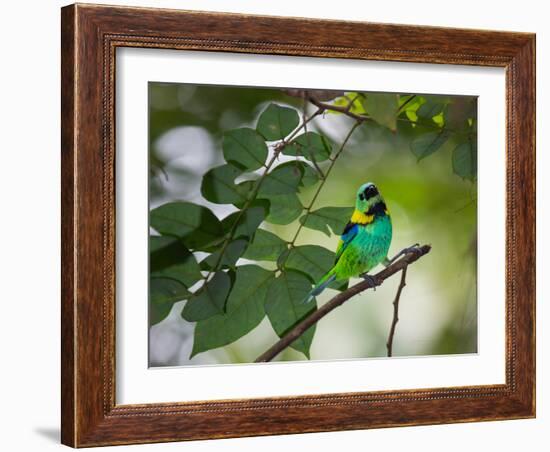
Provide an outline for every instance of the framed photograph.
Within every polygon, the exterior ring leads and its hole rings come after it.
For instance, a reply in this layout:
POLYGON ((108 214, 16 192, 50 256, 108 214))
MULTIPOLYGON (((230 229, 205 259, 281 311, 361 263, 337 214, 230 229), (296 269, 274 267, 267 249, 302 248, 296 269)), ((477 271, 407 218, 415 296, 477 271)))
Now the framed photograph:
POLYGON ((535 38, 533 34, 76 4, 62 8, 62 443, 78 447, 535 417, 535 38))

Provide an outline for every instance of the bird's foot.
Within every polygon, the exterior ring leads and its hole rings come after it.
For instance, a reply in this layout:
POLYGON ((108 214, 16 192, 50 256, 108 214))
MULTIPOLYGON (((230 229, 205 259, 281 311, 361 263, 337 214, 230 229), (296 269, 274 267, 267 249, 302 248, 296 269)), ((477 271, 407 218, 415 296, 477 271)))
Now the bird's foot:
POLYGON ((386 258, 383 263, 383 265, 387 267, 397 260, 398 258, 407 254, 413 254, 418 252, 419 250, 419 246, 421 246, 417 243, 413 245, 403 249, 392 258, 390 259, 386 258))
POLYGON ((378 280, 374 277, 365 273, 360 276, 364 279, 364 280, 369 282, 370 286, 372 287, 374 291, 376 291, 376 287, 380 284, 378 280))

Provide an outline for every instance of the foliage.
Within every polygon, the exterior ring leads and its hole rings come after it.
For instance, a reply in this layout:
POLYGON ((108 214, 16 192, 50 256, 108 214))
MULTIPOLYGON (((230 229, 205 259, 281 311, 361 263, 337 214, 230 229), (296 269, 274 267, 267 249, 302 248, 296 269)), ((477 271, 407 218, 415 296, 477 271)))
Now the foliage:
POLYGON ((394 132, 399 129, 399 123, 404 123, 411 126, 415 132, 410 144, 410 148, 414 155, 420 160, 442 149, 447 141, 451 142, 453 155, 453 161, 452 168, 455 175, 475 182, 477 171, 477 103, 475 98, 466 98, 462 96, 398 95, 381 93, 360 93, 350 92, 335 101, 335 105, 349 107, 350 112, 359 115, 367 116, 379 125, 387 128, 394 132))
MULTIPOLYGON (((150 324, 163 321, 177 301, 187 300, 180 315, 187 321, 195 323, 192 356, 236 341, 254 329, 267 317, 276 334, 281 337, 316 308, 316 303, 302 304, 311 288, 334 264, 334 252, 318 245, 295 245, 296 240, 302 228, 319 231, 329 236, 341 234, 352 212, 352 207, 327 206, 314 209, 313 203, 306 205, 302 202, 304 190, 320 191, 345 144, 336 144, 320 132, 309 131, 295 108, 271 102, 258 117, 255 128, 242 127, 226 130, 223 134, 222 147, 225 163, 212 168, 202 176, 201 194, 209 202, 225 206, 234 211, 221 220, 207 207, 191 202, 169 202, 150 211, 150 225, 153 231, 150 240, 150 324), (286 240, 269 230, 277 225, 288 225, 299 220, 294 239, 286 240), (291 157, 290 161, 280 161, 279 156, 291 157)), ((448 97, 367 93, 346 93, 328 103, 327 111, 340 115, 351 114, 358 123, 377 126, 394 133, 406 126, 411 132, 410 149, 419 161, 441 151, 449 142, 451 149, 451 167, 454 175, 474 182, 477 176, 476 111, 474 101, 448 97), (345 107, 346 111, 330 110, 331 106, 345 107)), ((291 346, 308 358, 316 327, 312 327, 291 346)), ((346 286, 332 284, 332 288, 343 290, 346 286)))

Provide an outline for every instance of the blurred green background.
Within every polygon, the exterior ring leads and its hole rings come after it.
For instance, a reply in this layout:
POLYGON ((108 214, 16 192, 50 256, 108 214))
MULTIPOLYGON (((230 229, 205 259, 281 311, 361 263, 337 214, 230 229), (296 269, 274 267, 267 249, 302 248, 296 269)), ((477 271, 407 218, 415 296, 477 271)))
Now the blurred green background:
MULTIPOLYGON (((415 243, 432 244, 432 251, 410 267, 401 299, 399 317, 393 347, 393 356, 477 353, 476 259, 477 255, 477 182, 465 180, 453 173, 452 151, 456 144, 451 138, 438 151, 419 161, 409 147, 418 132, 405 121, 400 121, 396 132, 372 122, 363 123, 354 134, 323 188, 315 206, 353 206, 357 186, 368 181, 375 182, 384 197, 392 217, 394 231, 390 256, 415 243)), ((254 126, 260 112, 272 101, 312 113, 316 108, 277 89, 149 83, 150 210, 173 200, 184 200, 207 206, 220 218, 232 212, 231 206, 211 204, 200 195, 201 176, 211 168, 224 163, 221 142, 223 132, 231 128, 254 126)), ((318 360, 386 357, 386 342, 392 318, 392 303, 399 281, 397 276, 388 280, 375 291, 369 290, 353 298, 319 322, 311 349, 311 359, 318 360)), ((189 357, 193 342, 193 325, 180 316, 184 301, 176 303, 166 319, 150 328, 149 356, 151 366, 167 366, 250 362, 278 340, 266 317, 256 329, 230 345, 189 357)), ((313 120, 308 129, 321 133, 339 145, 353 124, 353 120, 340 114, 325 113, 313 120)), ((335 251, 338 239, 303 227, 297 244, 316 244, 335 251)), ((264 223, 261 227, 289 240, 299 225, 296 221, 287 227, 264 223)), ((304 360, 302 353, 287 348, 276 360, 304 360)), ((317 300, 320 306, 337 293, 327 289, 317 300)), ((299 197, 306 203, 315 190, 315 185, 303 191, 299 197)))

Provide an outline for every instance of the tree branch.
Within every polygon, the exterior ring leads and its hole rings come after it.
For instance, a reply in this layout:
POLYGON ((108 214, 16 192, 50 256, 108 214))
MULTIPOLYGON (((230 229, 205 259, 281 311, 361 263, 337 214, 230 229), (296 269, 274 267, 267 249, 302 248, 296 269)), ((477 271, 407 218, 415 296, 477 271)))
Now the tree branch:
MULTIPOLYGON (((374 120, 371 116, 363 114, 358 114, 351 111, 352 103, 345 107, 324 102, 319 101, 316 97, 308 94, 307 100, 317 107, 319 112, 332 111, 341 113, 359 122, 374 121, 374 120)), ((455 129, 452 129, 447 126, 443 128, 434 122, 422 121, 417 120, 413 121, 407 118, 396 117, 396 121, 405 122, 420 125, 427 128, 431 128, 435 130, 445 130, 459 135, 461 132, 455 129)), ((402 107, 412 99, 412 98, 405 102, 405 103, 402 107)), ((401 114, 401 109, 397 111, 401 114)))
POLYGON ((398 314, 400 296, 403 289, 406 285, 406 280, 407 266, 403 268, 402 273, 401 279, 395 298, 393 302, 393 318, 386 346, 387 346, 387 356, 391 358, 392 354, 393 340, 397 323, 399 319, 398 314))
POLYGON ((360 122, 371 120, 373 119, 369 116, 365 115, 361 115, 351 112, 351 107, 353 103, 350 103, 347 107, 330 104, 320 101, 313 96, 309 95, 307 98, 312 104, 318 107, 321 111, 329 110, 337 112, 342 113, 360 122))
POLYGON ((428 245, 423 245, 412 250, 406 254, 401 258, 372 277, 374 284, 367 279, 351 287, 337 295, 310 315, 301 321, 295 326, 275 344, 255 360, 255 362, 269 362, 316 323, 333 310, 354 296, 366 290, 380 285, 387 279, 398 272, 404 270, 412 263, 416 261, 421 257, 430 252, 432 246, 428 245))

